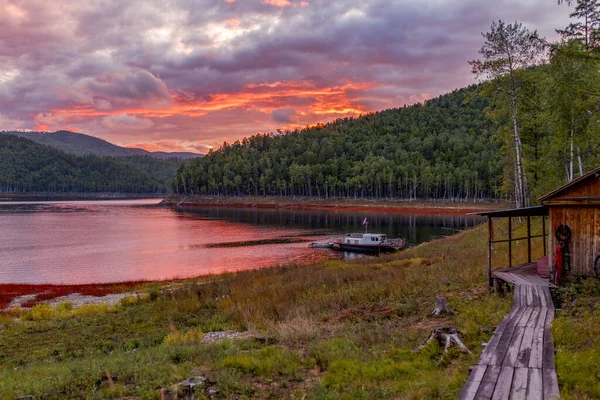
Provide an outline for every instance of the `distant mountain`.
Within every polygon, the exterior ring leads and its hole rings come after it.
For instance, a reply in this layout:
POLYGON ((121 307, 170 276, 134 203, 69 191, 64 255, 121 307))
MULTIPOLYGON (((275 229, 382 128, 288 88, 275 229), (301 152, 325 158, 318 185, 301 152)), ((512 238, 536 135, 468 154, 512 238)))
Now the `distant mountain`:
POLYGON ((89 154, 79 156, 67 153, 16 135, 0 135, 0 192, 17 193, 35 192, 58 193, 124 193, 129 194, 168 193, 171 188, 171 183, 176 174, 177 169, 182 166, 182 160, 174 158, 163 160, 143 154, 125 157, 112 157, 89 154))
POLYGON ((64 130, 53 132, 17 131, 0 131, 0 134, 8 134, 23 137, 68 153, 80 156, 87 155, 91 155, 117 157, 124 157, 141 155, 145 155, 161 159, 177 158, 188 159, 202 157, 203 155, 190 152, 151 152, 138 148, 127 148, 118 146, 102 139, 80 133, 76 133, 64 130))

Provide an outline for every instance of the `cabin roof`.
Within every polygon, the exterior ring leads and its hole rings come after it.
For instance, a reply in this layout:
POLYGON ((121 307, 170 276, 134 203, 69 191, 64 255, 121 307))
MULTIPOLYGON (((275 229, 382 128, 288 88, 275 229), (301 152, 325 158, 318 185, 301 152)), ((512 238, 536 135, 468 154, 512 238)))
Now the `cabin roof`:
POLYGON ((540 216, 548 216, 549 214, 548 209, 543 206, 533 206, 535 207, 518 208, 503 210, 488 211, 478 212, 467 214, 470 215, 476 215, 485 216, 490 218, 513 217, 540 216))
POLYGON ((556 197, 560 194, 575 186, 579 185, 583 182, 595 177, 596 178, 600 178, 600 166, 587 173, 562 186, 558 188, 539 198, 538 201, 542 202, 556 197))

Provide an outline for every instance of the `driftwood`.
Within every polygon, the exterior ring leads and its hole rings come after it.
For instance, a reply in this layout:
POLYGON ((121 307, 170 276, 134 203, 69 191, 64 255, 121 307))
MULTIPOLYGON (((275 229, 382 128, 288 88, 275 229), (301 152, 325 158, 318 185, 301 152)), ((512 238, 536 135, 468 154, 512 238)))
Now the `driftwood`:
POLYGON ((448 305, 446 297, 436 296, 435 301, 435 307, 432 312, 433 317, 434 316, 440 316, 448 314, 453 314, 456 312, 448 305))
POLYGON ((452 327, 439 327, 432 330, 429 337, 426 342, 417 348, 414 352, 419 352, 429 343, 433 340, 437 340, 440 345, 444 344, 444 353, 447 352, 449 347, 454 344, 458 346, 461 352, 471 354, 471 353, 458 336, 461 333, 456 328, 452 327))

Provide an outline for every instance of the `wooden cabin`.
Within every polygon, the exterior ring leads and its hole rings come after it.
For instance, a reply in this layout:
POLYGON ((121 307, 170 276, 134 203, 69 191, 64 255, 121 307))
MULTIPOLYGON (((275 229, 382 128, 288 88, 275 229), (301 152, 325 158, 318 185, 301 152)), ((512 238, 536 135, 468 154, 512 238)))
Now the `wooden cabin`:
POLYGON ((540 198, 540 203, 549 211, 549 230, 548 241, 550 268, 550 275, 554 269, 554 250, 557 244, 555 233, 559 226, 563 224, 568 226, 571 231, 571 240, 569 246, 571 261, 571 276, 595 276, 594 265, 595 256, 600 250, 600 168, 596 168, 588 173, 553 191, 540 198))
POLYGON ((538 275, 554 281, 554 269, 555 251, 558 241, 555 236, 558 228, 562 225, 567 225, 572 235, 569 243, 570 263, 571 267, 568 273, 572 276, 595 276, 600 278, 600 271, 594 271, 594 262, 600 250, 600 168, 597 168, 540 198, 540 206, 514 209, 480 212, 473 214, 488 217, 488 282, 491 288, 495 279, 502 278, 502 274, 514 268, 512 252, 513 242, 526 241, 528 256, 527 263, 515 266, 529 274, 534 269, 538 275), (492 250, 495 243, 508 243, 508 265, 499 270, 492 265, 492 250), (508 219, 508 238, 494 238, 494 219, 508 219), (527 219, 527 232, 525 237, 514 237, 512 233, 512 223, 514 218, 527 219), (544 257, 537 260, 532 260, 532 239, 542 237, 544 257), (541 217, 542 231, 541 235, 532 235, 531 226, 532 217, 541 217), (549 223, 545 222, 548 217, 549 223))

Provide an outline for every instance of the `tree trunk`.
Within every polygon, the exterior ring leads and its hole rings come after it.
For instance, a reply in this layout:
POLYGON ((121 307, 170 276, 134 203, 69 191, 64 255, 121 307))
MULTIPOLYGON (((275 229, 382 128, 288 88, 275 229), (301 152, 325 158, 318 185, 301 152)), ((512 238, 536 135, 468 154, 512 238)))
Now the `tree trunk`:
POLYGON ((581 157, 581 152, 579 146, 577 147, 578 153, 578 158, 579 172, 579 176, 582 176, 583 174, 583 169, 581 157))
POLYGON ((520 205, 517 201, 517 207, 525 207, 529 205, 529 197, 526 191, 527 191, 526 177, 524 172, 524 168, 522 164, 522 146, 518 128, 518 123, 517 102, 514 78, 511 74, 511 93, 513 128, 516 158, 517 177, 518 188, 520 195, 520 205))
POLYGON ((569 182, 573 180, 574 176, 573 170, 574 164, 574 124, 573 109, 571 109, 571 115, 570 138, 570 148, 569 165, 568 180, 569 182))

